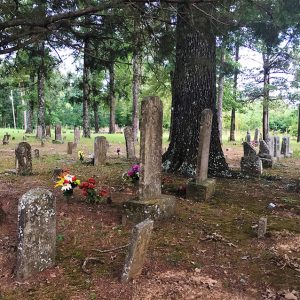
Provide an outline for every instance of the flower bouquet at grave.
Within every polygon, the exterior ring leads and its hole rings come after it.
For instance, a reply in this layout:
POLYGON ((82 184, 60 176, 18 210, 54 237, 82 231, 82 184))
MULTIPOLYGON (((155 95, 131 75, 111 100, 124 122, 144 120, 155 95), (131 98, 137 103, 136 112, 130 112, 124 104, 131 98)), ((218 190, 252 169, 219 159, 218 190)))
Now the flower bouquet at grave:
POLYGON ((82 151, 78 151, 78 157, 81 162, 85 161, 84 160, 84 152, 82 151))
POLYGON ((80 180, 79 180, 73 175, 66 173, 64 173, 60 176, 58 176, 59 180, 56 182, 55 187, 61 187, 62 192, 63 190, 63 195, 66 197, 71 197, 69 196, 73 195, 73 191, 79 184, 80 186, 80 180))
POLYGON ((103 202, 106 197, 107 197, 109 193, 107 189, 103 188, 98 192, 98 191, 96 188, 96 182, 94 178, 89 178, 88 181, 82 182, 79 186, 79 187, 82 191, 83 196, 85 196, 88 203, 93 204, 99 203, 103 202))
POLYGON ((123 179, 128 182, 135 184, 139 182, 140 170, 140 166, 138 164, 134 164, 129 170, 123 174, 123 179))

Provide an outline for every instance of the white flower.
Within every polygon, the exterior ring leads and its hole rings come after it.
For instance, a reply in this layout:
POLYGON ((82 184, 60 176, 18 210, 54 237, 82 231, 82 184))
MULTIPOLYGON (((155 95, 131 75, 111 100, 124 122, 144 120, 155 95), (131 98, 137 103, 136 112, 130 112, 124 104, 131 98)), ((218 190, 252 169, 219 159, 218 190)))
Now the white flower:
POLYGON ((63 186, 62 186, 61 190, 64 191, 71 190, 72 188, 71 184, 67 184, 63 186))
POLYGON ((72 178, 75 176, 68 174, 65 176, 64 175, 64 179, 69 181, 72 182, 72 178))

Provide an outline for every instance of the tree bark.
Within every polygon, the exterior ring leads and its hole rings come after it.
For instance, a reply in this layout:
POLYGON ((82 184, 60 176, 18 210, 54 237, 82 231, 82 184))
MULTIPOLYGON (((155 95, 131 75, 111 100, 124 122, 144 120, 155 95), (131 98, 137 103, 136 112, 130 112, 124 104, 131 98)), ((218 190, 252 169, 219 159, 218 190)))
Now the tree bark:
MULTIPOLYGON (((232 107, 231 115, 230 134, 229 141, 235 141, 235 130, 236 128, 235 123, 236 115, 236 111, 235 107, 232 107)), ((235 65, 234 76, 234 87, 233 85, 234 93, 234 97, 235 103, 237 100, 237 92, 238 74, 238 69, 235 65)), ((238 61, 239 63, 239 51, 240 45, 238 39, 235 44, 235 61, 237 66, 238 61)))
POLYGON ((210 149, 209 168, 210 173, 218 175, 222 172, 227 172, 228 166, 224 157, 219 138, 216 108, 216 41, 210 21, 207 16, 212 14, 210 9, 214 9, 209 4, 203 3, 198 4, 199 10, 187 4, 178 4, 178 9, 176 35, 176 59, 174 75, 174 109, 173 122, 171 132, 171 138, 168 150, 163 156, 163 166, 166 171, 177 172, 189 176, 195 176, 197 157, 197 151, 199 143, 200 115, 205 108, 211 108, 213 112, 213 120, 210 149), (204 15, 199 13, 200 10, 205 11, 204 15))
POLYGON ((300 142, 300 104, 299 102, 298 109, 298 127, 297 138, 297 142, 300 142))
POLYGON ((89 59, 88 55, 89 47, 89 42, 87 38, 84 45, 84 51, 83 72, 83 137, 91 138, 90 125, 89 111, 90 97, 90 93, 89 76, 90 72, 89 67, 89 59))
POLYGON ((174 93, 174 73, 172 70, 170 73, 171 92, 171 98, 172 96, 171 103, 171 108, 170 123, 169 134, 168 141, 172 140, 171 139, 171 135, 173 124, 174 112, 173 114, 174 110, 174 95, 173 97, 174 93))
POLYGON ((94 119, 95 127, 95 133, 99 133, 99 105, 97 101, 94 101, 93 104, 94 119))
POLYGON ((38 73, 38 113, 37 124, 42 127, 42 138, 45 138, 45 126, 46 128, 45 121, 45 71, 46 73, 45 66, 45 44, 43 41, 39 46, 40 64, 39 62, 38 73))
POLYGON ((109 93, 110 111, 110 117, 109 132, 110 134, 115 133, 115 112, 116 108, 115 89, 115 79, 114 62, 111 62, 109 66, 109 93))
POLYGON ((221 144, 222 144, 222 109, 223 105, 224 85, 224 73, 225 53, 225 38, 223 38, 222 45, 221 44, 220 63, 220 68, 218 80, 218 100, 217 104, 218 104, 217 114, 218 118, 218 122, 219 136, 221 144))
POLYGON ((270 74, 270 66, 269 57, 268 53, 263 53, 263 70, 264 74, 263 83, 264 83, 263 88, 263 117, 262 121, 263 125, 263 133, 262 131, 263 136, 263 140, 267 141, 269 137, 269 94, 270 74))
MULTIPOLYGON (((34 101, 32 97, 30 97, 30 99, 28 103, 27 110, 27 127, 25 133, 32 134, 33 130, 32 122, 33 118, 34 105, 34 101)), ((34 76, 32 73, 30 76, 30 81, 32 85, 33 87, 34 85, 34 76)))
POLYGON ((132 123, 133 132, 134 140, 136 143, 138 140, 139 118, 139 111, 138 107, 139 101, 138 102, 140 92, 140 88, 141 68, 141 58, 138 52, 140 50, 138 50, 133 54, 132 65, 133 71, 132 88, 133 102, 132 123))

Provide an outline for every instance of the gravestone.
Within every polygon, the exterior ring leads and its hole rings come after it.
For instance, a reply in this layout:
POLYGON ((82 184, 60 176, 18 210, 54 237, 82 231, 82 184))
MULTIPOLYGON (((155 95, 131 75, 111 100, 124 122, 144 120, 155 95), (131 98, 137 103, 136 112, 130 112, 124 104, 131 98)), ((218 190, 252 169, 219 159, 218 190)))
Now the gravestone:
POLYGON ((55 182, 57 181, 59 176, 61 176, 62 172, 63 174, 63 169, 59 168, 55 168, 53 171, 52 177, 51 180, 55 182))
POLYGON ((124 133, 126 145, 126 151, 128 160, 129 159, 135 159, 135 145, 133 131, 132 127, 128 126, 127 125, 124 129, 124 133))
POLYGON ((266 217, 262 217, 259 219, 258 226, 258 238, 264 238, 267 230, 267 219, 266 217))
POLYGON ((95 166, 103 164, 105 164, 106 160, 107 150, 107 141, 105 137, 101 136, 96 136, 94 142, 94 164, 95 166))
POLYGON ((64 142, 62 138, 61 124, 60 126, 60 124, 56 124, 55 127, 55 140, 52 140, 52 143, 57 144, 63 144, 64 142))
POLYGON ((271 155, 271 157, 274 157, 274 137, 268 137, 266 141, 267 146, 268 144, 269 151, 269 155, 271 155))
POLYGON ((290 137, 288 135, 287 140, 287 152, 289 157, 293 156, 292 155, 292 153, 290 141, 290 137))
POLYGON ((215 179, 208 179, 207 175, 208 173, 208 167, 210 144, 213 112, 209 109, 204 109, 201 114, 200 128, 199 141, 197 162, 196 171, 196 175, 195 182, 190 182, 187 186, 187 199, 198 201, 208 200, 214 193, 216 184, 215 179))
POLYGON ((51 127, 52 126, 48 125, 46 127, 46 138, 52 137, 51 136, 51 127))
POLYGON ((5 145, 9 144, 10 135, 7 133, 6 133, 3 138, 3 145, 5 145))
POLYGON ((285 137, 282 138, 281 153, 285 158, 291 157, 291 153, 289 151, 290 145, 289 147, 289 142, 290 142, 289 138, 285 136, 285 137))
POLYGON ((176 202, 175 197, 161 194, 161 182, 162 160, 162 127, 163 109, 161 100, 157 97, 147 97, 143 99, 141 107, 141 117, 142 115, 141 126, 140 153, 140 162, 139 198, 128 201, 124 204, 125 212, 128 218, 131 218, 137 220, 143 220, 147 218, 156 219, 160 219, 168 217, 172 215, 174 211, 176 202))
POLYGON ((16 162, 16 171, 18 175, 28 175, 32 174, 32 165, 31 146, 26 142, 20 142, 15 150, 16 162))
POLYGON ((274 157, 278 160, 280 157, 280 140, 279 136, 274 136, 274 157))
POLYGON ((39 149, 34 149, 34 157, 38 159, 40 156, 39 149))
POLYGON ((249 143, 245 142, 243 143, 244 155, 241 159, 241 172, 246 175, 255 176, 260 176, 262 173, 262 162, 259 156, 257 156, 255 149, 249 143))
POLYGON ((42 188, 36 188, 30 190, 20 198, 18 206, 18 236, 17 259, 16 274, 18 279, 24 279, 45 269, 54 265, 55 261, 56 245, 56 206, 55 199, 50 191, 42 188))
POLYGON ((259 143, 259 153, 258 155, 261 159, 263 168, 272 168, 273 164, 273 159, 271 153, 270 147, 272 147, 272 149, 274 149, 274 145, 270 143, 270 145, 269 145, 263 140, 262 139, 259 143))
POLYGON ((254 138, 254 142, 255 146, 257 146, 259 141, 259 130, 257 127, 255 130, 254 138))
POLYGON ((38 125, 37 127, 36 138, 38 139, 42 139, 43 135, 43 129, 41 125, 38 125))
POLYGON ((68 142, 67 147, 67 154, 71 154, 70 155, 72 154, 73 146, 73 142, 68 142))
POLYGON ((249 129, 246 134, 246 142, 251 143, 251 135, 249 129))
POLYGON ((77 144, 75 145, 79 144, 80 138, 80 129, 79 127, 75 127, 74 130, 74 144, 77 144))
POLYGON ((121 279, 122 282, 127 282, 138 277, 141 273, 146 256, 148 247, 150 240, 153 227, 153 221, 148 219, 136 225, 133 229, 132 233, 131 240, 126 258, 124 267, 121 279))

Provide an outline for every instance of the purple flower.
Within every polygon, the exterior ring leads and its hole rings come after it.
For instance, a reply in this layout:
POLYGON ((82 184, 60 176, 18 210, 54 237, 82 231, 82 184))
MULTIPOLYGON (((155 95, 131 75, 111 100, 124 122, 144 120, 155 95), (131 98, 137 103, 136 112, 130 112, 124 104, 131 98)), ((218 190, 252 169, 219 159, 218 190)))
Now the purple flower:
POLYGON ((128 176, 131 177, 135 174, 134 173, 132 170, 129 170, 127 173, 128 176))
POLYGON ((135 173, 139 172, 140 170, 140 166, 138 165, 133 165, 132 167, 132 171, 135 173))

